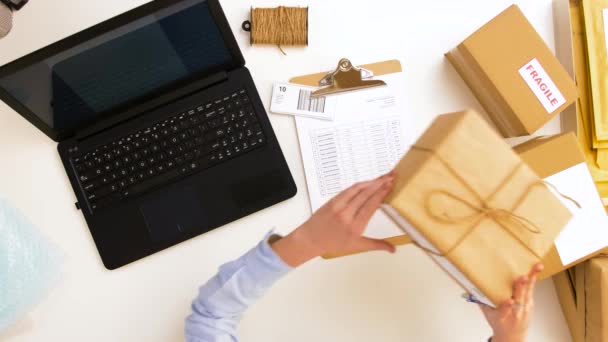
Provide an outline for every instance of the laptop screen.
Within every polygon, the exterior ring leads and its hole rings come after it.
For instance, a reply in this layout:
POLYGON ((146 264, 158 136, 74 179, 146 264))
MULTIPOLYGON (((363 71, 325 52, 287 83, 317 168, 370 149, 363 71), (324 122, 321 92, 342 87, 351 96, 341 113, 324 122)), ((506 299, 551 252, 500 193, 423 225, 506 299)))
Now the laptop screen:
POLYGON ((160 93, 171 86, 196 76, 204 76, 229 67, 233 58, 215 21, 206 0, 183 0, 163 8, 151 14, 141 17, 70 48, 64 49, 13 72, 0 76, 0 87, 45 123, 52 129, 58 131, 70 130, 92 121, 116 108, 160 93))

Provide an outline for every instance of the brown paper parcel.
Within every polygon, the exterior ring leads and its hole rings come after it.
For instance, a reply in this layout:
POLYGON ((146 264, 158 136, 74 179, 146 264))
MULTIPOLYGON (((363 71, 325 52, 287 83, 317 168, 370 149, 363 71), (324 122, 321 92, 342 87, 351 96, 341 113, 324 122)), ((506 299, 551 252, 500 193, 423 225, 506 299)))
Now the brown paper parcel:
MULTIPOLYGON (((394 189, 387 199, 389 210, 407 222, 462 274, 475 288, 495 305, 511 297, 513 281, 519 276, 526 274, 533 265, 541 260, 552 247, 555 239, 571 217, 570 213, 540 179, 480 116, 472 111, 440 115, 396 167, 397 174, 394 189)), ((462 286, 470 290, 463 281, 459 281, 462 286)), ((453 275, 444 265, 444 269, 453 275)))
POLYGON ((577 274, 577 287, 576 291, 578 311, 585 337, 585 342, 603 342, 608 341, 608 257, 600 256, 581 264, 576 268, 577 274), (580 280, 578 278, 579 271, 583 273, 580 280))

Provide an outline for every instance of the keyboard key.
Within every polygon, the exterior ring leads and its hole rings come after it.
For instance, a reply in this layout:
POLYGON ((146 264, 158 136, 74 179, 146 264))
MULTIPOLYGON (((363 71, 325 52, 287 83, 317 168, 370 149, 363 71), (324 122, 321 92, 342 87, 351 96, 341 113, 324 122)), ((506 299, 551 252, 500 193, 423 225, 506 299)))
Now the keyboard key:
POLYGON ((149 179, 137 184, 130 187, 129 192, 131 196, 147 191, 159 185, 162 185, 178 176, 179 176, 179 171, 175 169, 172 169, 156 177, 149 179))
POLYGON ((227 132, 223 129, 215 129, 211 131, 205 136, 205 139, 210 140, 218 139, 219 138, 223 137, 226 133, 227 132))
POLYGON ((195 137, 201 135, 201 131, 199 129, 191 128, 188 130, 188 134, 193 137, 195 137))
POLYGON ((110 205, 120 200, 122 198, 118 195, 113 195, 115 194, 99 199, 94 200, 96 201, 91 201, 91 208, 95 211, 101 209, 110 205))
POLYGON ((89 183, 83 187, 86 192, 91 192, 95 188, 95 184, 91 182, 92 183, 89 183))
POLYGON ((204 118, 208 120, 213 118, 217 116, 217 111, 208 111, 203 114, 204 118))

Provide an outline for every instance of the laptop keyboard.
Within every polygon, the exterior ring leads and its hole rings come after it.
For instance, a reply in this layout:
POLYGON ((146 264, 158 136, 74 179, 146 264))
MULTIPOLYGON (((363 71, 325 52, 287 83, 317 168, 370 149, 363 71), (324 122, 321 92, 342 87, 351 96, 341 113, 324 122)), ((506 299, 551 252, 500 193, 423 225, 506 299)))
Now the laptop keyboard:
POLYGON ((249 98, 245 90, 242 89, 208 103, 201 104, 191 109, 126 136, 72 158, 72 162, 93 212, 127 198, 135 196, 157 187, 174 181, 213 166, 250 151, 264 144, 265 137, 249 98))

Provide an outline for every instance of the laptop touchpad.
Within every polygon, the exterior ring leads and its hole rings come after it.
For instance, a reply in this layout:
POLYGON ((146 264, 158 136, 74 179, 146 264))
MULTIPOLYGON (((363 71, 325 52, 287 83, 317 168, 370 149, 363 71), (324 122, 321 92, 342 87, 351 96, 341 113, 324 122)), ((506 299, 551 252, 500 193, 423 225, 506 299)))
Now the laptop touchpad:
POLYGON ((156 195, 155 197, 146 201, 139 206, 142 213, 151 237, 154 241, 165 241, 170 240, 182 234, 200 230, 208 225, 208 219, 204 212, 202 204, 195 191, 188 189, 179 189, 156 195))

